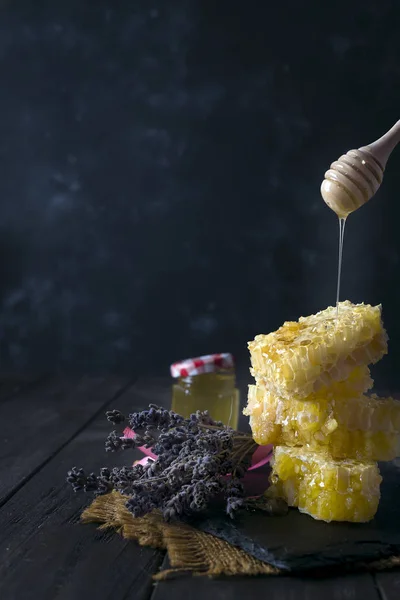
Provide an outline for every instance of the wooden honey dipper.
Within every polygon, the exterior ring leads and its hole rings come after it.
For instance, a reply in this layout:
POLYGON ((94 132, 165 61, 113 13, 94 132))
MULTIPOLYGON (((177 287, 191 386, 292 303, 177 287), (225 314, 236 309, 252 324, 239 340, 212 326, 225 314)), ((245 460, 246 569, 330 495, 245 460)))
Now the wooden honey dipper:
POLYGON ((329 170, 325 174, 325 178, 321 185, 321 193, 325 202, 342 220, 359 208, 374 196, 382 182, 385 167, 391 153, 400 140, 400 119, 387 133, 374 142, 357 150, 351 150, 332 163, 329 170))

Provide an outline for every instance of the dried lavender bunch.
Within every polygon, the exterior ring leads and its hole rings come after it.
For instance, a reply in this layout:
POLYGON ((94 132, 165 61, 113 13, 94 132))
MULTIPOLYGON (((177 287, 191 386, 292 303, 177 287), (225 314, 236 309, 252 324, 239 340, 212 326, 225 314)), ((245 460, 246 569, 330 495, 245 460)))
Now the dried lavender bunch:
POLYGON ((137 436, 129 440, 115 430, 110 433, 105 443, 106 451, 126 450, 142 446, 151 447, 158 458, 145 466, 139 465, 109 469, 103 468, 98 475, 92 473, 86 476, 83 470, 75 467, 68 473, 67 480, 76 492, 81 490, 101 494, 116 490, 127 496, 127 507, 135 517, 140 517, 156 509, 161 510, 164 518, 168 520, 192 514, 206 509, 211 499, 220 494, 225 498, 227 515, 233 517, 236 511, 244 505, 244 489, 241 480, 251 463, 251 458, 257 446, 250 434, 242 433, 213 420, 207 412, 198 411, 187 419, 176 413, 151 404, 148 410, 131 414, 127 418, 117 410, 106 412, 107 419, 116 426, 127 421, 137 436))

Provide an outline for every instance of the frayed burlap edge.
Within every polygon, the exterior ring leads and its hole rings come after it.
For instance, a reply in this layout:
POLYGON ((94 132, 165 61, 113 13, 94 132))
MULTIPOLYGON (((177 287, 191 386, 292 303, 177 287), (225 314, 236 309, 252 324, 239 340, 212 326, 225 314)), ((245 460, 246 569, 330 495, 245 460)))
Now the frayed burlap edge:
MULTIPOLYGON (((100 529, 112 528, 126 539, 137 541, 140 545, 167 550, 171 568, 154 575, 154 579, 162 580, 183 572, 195 575, 206 575, 212 577, 242 575, 252 576, 259 575, 278 575, 284 572, 251 556, 242 550, 220 539, 182 523, 166 523, 159 512, 154 512, 142 518, 133 518, 131 513, 126 508, 126 497, 114 491, 109 494, 97 497, 81 516, 82 523, 100 523, 100 529)), ((371 562, 359 562, 346 566, 343 570, 374 572, 388 570, 400 567, 400 556, 394 556, 389 558, 371 562)), ((323 575, 322 570, 317 573, 323 575)))
POLYGON ((185 524, 176 523, 172 524, 165 522, 160 514, 155 512, 142 518, 133 518, 125 505, 127 499, 116 491, 106 495, 97 497, 92 503, 82 514, 81 519, 83 523, 101 523, 100 529, 113 528, 126 539, 135 540, 141 545, 166 550, 172 569, 164 570, 153 577, 158 580, 165 579, 180 572, 190 572, 195 575, 207 575, 211 577, 222 575, 245 575, 278 574, 277 569, 260 561, 226 542, 208 534, 197 530, 185 524))

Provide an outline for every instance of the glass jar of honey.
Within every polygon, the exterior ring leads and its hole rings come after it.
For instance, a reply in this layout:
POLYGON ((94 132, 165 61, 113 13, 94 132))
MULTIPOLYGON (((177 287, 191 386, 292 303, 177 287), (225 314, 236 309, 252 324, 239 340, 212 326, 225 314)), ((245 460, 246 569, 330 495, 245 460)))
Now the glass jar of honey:
POLYGON ((186 360, 171 365, 171 374, 177 380, 172 389, 172 410, 186 418, 198 410, 207 410, 212 418, 221 422, 237 430, 238 425, 240 396, 239 391, 236 387, 234 361, 231 354, 225 353, 223 354, 214 354, 186 360))

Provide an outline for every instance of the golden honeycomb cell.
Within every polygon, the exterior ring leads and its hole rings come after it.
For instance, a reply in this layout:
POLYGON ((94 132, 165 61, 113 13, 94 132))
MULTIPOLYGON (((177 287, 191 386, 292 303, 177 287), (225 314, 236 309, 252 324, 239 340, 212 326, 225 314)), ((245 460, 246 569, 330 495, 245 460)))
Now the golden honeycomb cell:
POLYGON ((251 359, 252 373, 257 383, 265 386, 282 398, 303 398, 330 386, 335 382, 347 379, 358 366, 376 363, 387 353, 387 335, 382 323, 381 314, 381 307, 362 304, 356 304, 346 301, 339 303, 338 312, 336 307, 330 307, 313 315, 301 318, 295 322, 287 322, 275 332, 264 335, 257 335, 254 340, 248 343, 251 359))
POLYGON ((268 494, 282 497, 292 506, 298 507, 300 511, 308 514, 316 519, 327 521, 342 521, 365 522, 373 518, 377 510, 380 497, 380 485, 382 480, 377 464, 373 462, 363 462, 351 460, 334 460, 324 453, 316 453, 300 448, 290 448, 282 446, 276 446, 274 453, 271 477, 272 485, 268 494))

